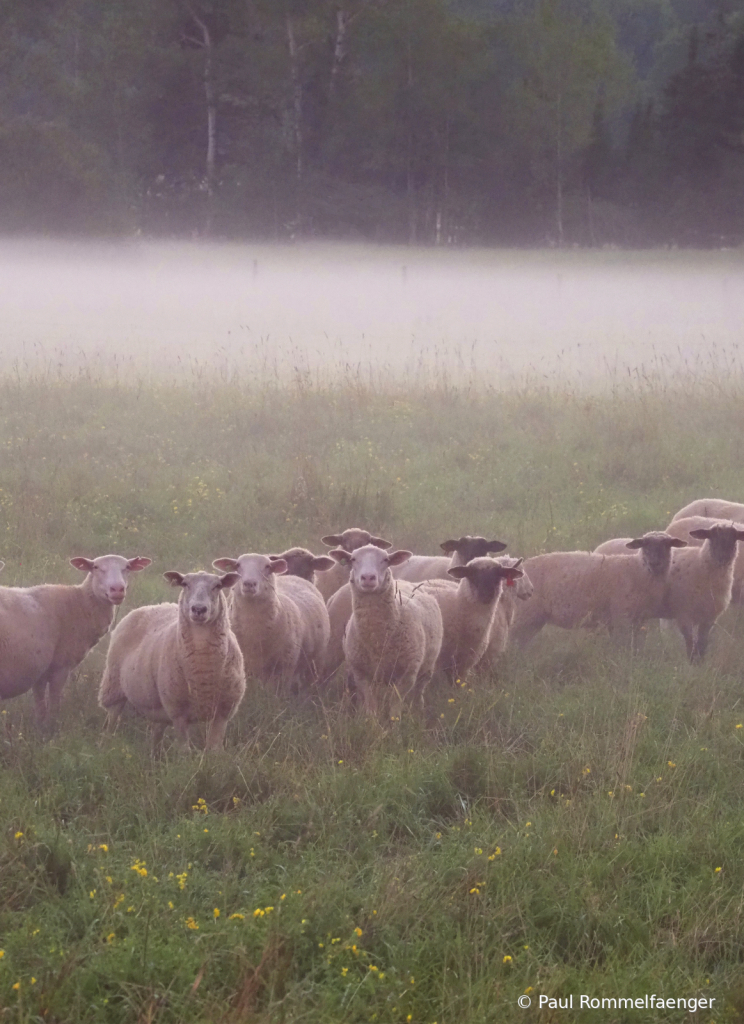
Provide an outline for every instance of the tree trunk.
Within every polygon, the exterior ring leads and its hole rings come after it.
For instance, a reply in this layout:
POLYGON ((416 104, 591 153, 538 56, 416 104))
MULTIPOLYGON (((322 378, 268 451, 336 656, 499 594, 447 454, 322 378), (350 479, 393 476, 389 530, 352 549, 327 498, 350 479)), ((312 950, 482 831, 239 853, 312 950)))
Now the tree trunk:
POLYGON ((299 65, 298 50, 291 14, 287 14, 286 19, 287 38, 290 61, 292 88, 294 122, 293 127, 296 161, 296 177, 299 182, 303 176, 303 148, 302 125, 302 88, 299 65))
POLYGON ((561 95, 559 94, 557 101, 556 160, 556 222, 558 237, 558 244, 562 249, 564 242, 563 201, 563 158, 562 135, 562 116, 561 95))
POLYGON ((216 158, 217 111, 212 70, 213 45, 208 25, 195 13, 191 10, 191 16, 201 32, 202 38, 201 44, 204 50, 204 71, 203 75, 207 113, 206 189, 207 193, 207 211, 205 221, 205 234, 211 234, 213 223, 213 204, 216 158))
POLYGON ((341 66, 346 56, 346 38, 349 21, 349 15, 342 8, 338 8, 336 12, 336 33, 329 89, 329 96, 333 97, 335 94, 337 81, 341 66))

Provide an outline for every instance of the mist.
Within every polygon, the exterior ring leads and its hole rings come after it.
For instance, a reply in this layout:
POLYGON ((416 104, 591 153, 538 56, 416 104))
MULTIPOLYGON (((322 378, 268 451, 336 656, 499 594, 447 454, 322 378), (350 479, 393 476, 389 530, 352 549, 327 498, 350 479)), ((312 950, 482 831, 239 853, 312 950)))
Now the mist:
POLYGON ((5 241, 0 247, 0 292, 3 316, 0 368, 32 370, 47 368, 170 376, 194 372, 285 377, 301 372, 328 378, 348 366, 407 381, 434 373, 451 381, 474 378, 497 387, 527 376, 557 376, 593 384, 630 373, 704 371, 707 366, 738 365, 740 328, 744 318, 743 266, 740 252, 599 252, 441 250, 323 244, 243 245, 133 241, 123 244, 5 241))

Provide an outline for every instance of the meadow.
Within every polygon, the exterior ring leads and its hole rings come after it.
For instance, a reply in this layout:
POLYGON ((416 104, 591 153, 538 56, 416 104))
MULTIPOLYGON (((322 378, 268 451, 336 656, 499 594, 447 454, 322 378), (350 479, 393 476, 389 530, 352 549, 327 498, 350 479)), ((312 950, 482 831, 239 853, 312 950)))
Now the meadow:
MULTIPOLYGON (((95 702, 106 642, 92 653, 67 685, 59 733, 45 744, 35 732, 30 695, 3 704, 0 714, 0 1012, 3 1022, 91 1022, 365 1022, 425 1024, 550 1021, 681 1021, 682 1009, 538 1010, 539 995, 551 996, 715 998, 694 1020, 744 1021, 744 815, 743 641, 736 609, 719 623, 704 666, 688 666, 680 636, 650 633, 643 653, 634 655, 602 634, 545 632, 525 651, 511 651, 499 673, 432 690, 433 722, 410 717, 383 729, 353 714, 337 680, 311 696, 283 702, 253 679, 220 756, 183 755, 173 744, 153 763, 143 722, 128 717, 114 737, 99 738, 103 715, 95 702)), ((615 374, 599 390, 575 386, 559 375, 527 374, 501 388, 473 362, 454 379, 434 358, 400 377, 351 364, 320 375, 305 366, 262 375, 195 365, 171 377, 84 360, 75 369, 49 361, 9 367, 0 379, 0 553, 3 585, 77 580, 66 559, 114 551, 156 559, 131 585, 125 608, 172 598, 161 571, 208 568, 215 557, 303 544, 319 552, 321 535, 356 524, 424 553, 452 534, 481 533, 501 538, 513 554, 594 546, 605 538, 663 528, 677 509, 696 496, 744 497, 744 376, 736 353, 721 349, 673 372, 663 365, 615 374)))

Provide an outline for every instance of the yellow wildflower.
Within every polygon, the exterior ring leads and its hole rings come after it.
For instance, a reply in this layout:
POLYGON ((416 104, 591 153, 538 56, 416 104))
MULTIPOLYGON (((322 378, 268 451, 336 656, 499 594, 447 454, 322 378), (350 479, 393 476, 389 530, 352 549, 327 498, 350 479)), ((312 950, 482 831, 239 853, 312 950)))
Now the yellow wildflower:
POLYGON ((506 964, 506 963, 510 963, 512 961, 512 957, 509 955, 505 955, 502 962, 506 964))

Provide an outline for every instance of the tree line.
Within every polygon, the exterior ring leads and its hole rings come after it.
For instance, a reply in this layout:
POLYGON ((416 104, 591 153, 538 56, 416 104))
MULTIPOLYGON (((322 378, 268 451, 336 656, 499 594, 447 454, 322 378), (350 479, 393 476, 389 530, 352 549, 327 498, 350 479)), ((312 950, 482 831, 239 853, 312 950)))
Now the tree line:
POLYGON ((0 0, 0 231, 13 232, 131 233, 274 239, 325 237, 428 244, 733 245, 744 241, 744 0, 126 0, 0 0))

